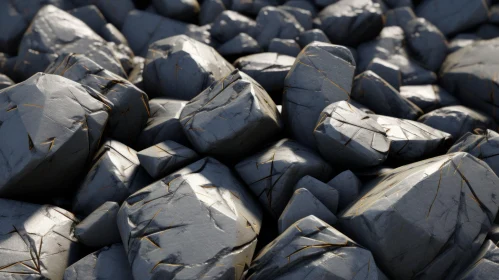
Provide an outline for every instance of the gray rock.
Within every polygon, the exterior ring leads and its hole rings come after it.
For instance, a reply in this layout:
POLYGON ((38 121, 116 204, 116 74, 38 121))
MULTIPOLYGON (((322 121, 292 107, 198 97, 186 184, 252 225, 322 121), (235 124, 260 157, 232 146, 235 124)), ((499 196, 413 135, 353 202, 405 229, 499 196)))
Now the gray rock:
POLYGON ((75 226, 74 231, 75 237, 83 244, 90 247, 100 248, 105 246, 109 246, 115 243, 120 243, 121 240, 117 225, 117 215, 120 207, 118 203, 109 201, 100 206, 82 221, 75 226))
POLYGON ((215 38, 221 42, 226 42, 235 37, 241 33, 245 33, 249 35, 255 39, 257 34, 256 28, 256 24, 255 20, 240 14, 234 11, 227 10, 221 13, 214 21, 211 30, 211 35, 215 38))
MULTIPOLYGON (((283 6, 279 6, 278 8, 287 12, 295 17, 296 21, 302 26, 304 30, 307 30, 312 29, 313 25, 312 15, 310 11, 297 7, 289 6, 285 5, 283 6)), ((305 0, 300 2, 305 2, 306 4, 305 0)))
POLYGON ((370 249, 380 267, 393 279, 456 279, 457 274, 471 259, 477 252, 491 226, 499 206, 496 198, 499 194, 499 179, 485 163, 466 153, 454 153, 400 167, 370 182, 361 198, 349 206, 338 218, 343 232, 370 249))
POLYGON ((328 6, 318 14, 319 26, 328 36, 332 43, 342 45, 355 46, 361 43, 375 38, 379 33, 383 27, 383 12, 381 4, 375 0, 340 0, 328 6))
POLYGON ((263 52, 259 45, 257 41, 246 33, 240 33, 240 34, 218 47, 217 50, 222 56, 229 58, 237 58, 243 56, 263 52))
POLYGON ((115 244, 111 246, 103 248, 93 253, 88 255, 66 269, 63 280, 99 280, 110 279, 133 280, 131 269, 127 259, 126 253, 122 244, 115 244))
POLYGON ((288 139, 283 139, 259 153, 252 156, 238 163, 235 167, 237 172, 253 192, 259 199, 261 203, 274 218, 278 218, 281 214, 293 193, 293 188, 300 179, 307 175, 309 175, 320 180, 327 180, 332 175, 333 171, 331 167, 322 159, 312 151, 296 142, 288 139))
MULTIPOLYGON (((487 235, 487 239, 489 239, 495 243, 499 242, 499 225, 495 224, 494 224, 490 230, 487 235)), ((496 219, 497 221, 497 217, 496 215, 496 219)))
POLYGON ((277 6, 280 1, 278 0, 256 0, 252 1, 242 0, 229 0, 231 3, 231 7, 230 9, 243 14, 247 14, 251 16, 256 16, 264 7, 269 6, 277 6))
POLYGON ((203 25, 213 23, 218 16, 223 12, 227 9, 226 8, 222 0, 204 0, 202 4, 201 5, 199 15, 199 21, 200 25, 203 25))
POLYGON ((466 133, 475 131, 477 129, 485 130, 489 128, 496 131, 497 126, 493 119, 482 113, 463 106, 458 105, 456 106, 450 106, 441 108, 430 112, 420 117, 418 121, 434 128, 451 134, 454 140, 458 139, 466 133))
POLYGON ((71 0, 75 5, 80 6, 88 5, 92 4, 96 5, 110 23, 121 29, 123 26, 128 14, 133 11, 135 7, 133 1, 134 0, 121 0, 118 2, 106 0, 71 0))
POLYGON ((161 15, 165 17, 189 22, 194 21, 197 17, 200 10, 199 3, 195 0, 184 0, 180 1, 172 0, 152 0, 152 4, 155 8, 157 12, 161 15))
POLYGON ((137 56, 135 56, 134 59, 134 65, 133 69, 130 73, 128 78, 128 82, 129 81, 138 88, 142 90, 144 90, 143 79, 143 73, 145 65, 145 58, 137 56))
POLYGON ((499 248, 491 240, 487 240, 482 246, 478 254, 471 263, 471 265, 456 279, 477 280, 492 280, 496 278, 499 272, 499 248))
POLYGON ((355 71, 355 62, 351 53, 347 48, 340 46, 318 42, 314 42, 302 50, 285 80, 285 90, 283 94, 283 117, 288 130, 294 139, 310 147, 315 147, 315 142, 313 134, 313 130, 320 114, 325 107, 330 104, 342 100, 349 100, 350 92, 352 85, 352 81, 355 71))
POLYGON ((285 39, 275 38, 273 39, 272 39, 268 47, 268 52, 271 52, 290 56, 295 57, 299 54, 301 50, 300 46, 295 40, 291 39, 285 39))
POLYGON ((118 45, 123 44, 128 46, 128 42, 124 36, 113 24, 109 23, 108 22, 101 30, 99 34, 107 41, 109 42, 113 42, 118 45))
POLYGON ((438 85, 420 85, 418 86, 402 86, 400 89, 400 94, 405 98, 413 103, 421 109, 425 113, 427 113, 442 107, 457 105, 461 104, 456 98, 438 85))
POLYGON ((374 72, 368 70, 360 74, 354 79, 351 97, 355 100, 373 110, 375 113, 390 116, 412 120, 416 119, 423 114, 422 110, 405 98, 394 88, 374 72))
POLYGON ((349 104, 354 106, 363 112, 367 114, 376 114, 373 111, 364 105, 359 103, 356 101, 352 99, 348 101, 349 104))
POLYGON ((15 84, 10 78, 3 74, 0 74, 0 90, 1 90, 5 88, 9 87, 15 84))
POLYGON ((112 138, 128 145, 133 145, 148 120, 149 114, 148 98, 146 94, 125 79, 105 69, 100 65, 83 55, 70 54, 65 56, 59 56, 45 71, 46 73, 59 75, 89 87, 100 93, 104 98, 100 99, 111 109, 108 125, 108 133, 112 138))
POLYGON ((328 182, 327 184, 337 190, 339 194, 339 199, 338 208, 339 210, 343 209, 355 200, 359 195, 362 185, 361 181, 357 177, 356 175, 349 170, 346 170, 339 174, 328 182))
POLYGON ((302 48, 306 47, 309 44, 315 41, 326 43, 331 43, 327 36, 326 35, 322 30, 318 29, 312 29, 304 32, 299 36, 298 42, 302 48))
POLYGON ((231 173, 230 169, 212 158, 205 158, 137 192, 126 200, 118 215, 118 227, 132 267, 134 279, 199 279, 203 277, 209 279, 240 279, 245 267, 252 259, 261 225, 262 213, 258 206, 246 189, 231 173))
POLYGON ((363 168, 370 167, 382 164, 387 158, 390 146, 390 140, 388 140, 385 132, 381 126, 371 117, 358 109, 352 106, 347 101, 340 101, 330 105, 323 110, 314 129, 314 134, 319 151, 324 158, 334 165, 340 168, 363 168))
POLYGON ((201 153, 218 156, 225 159, 239 159, 257 149, 278 134, 282 127, 280 116, 274 103, 270 97, 262 87, 250 77, 239 70, 236 70, 229 75, 213 84, 194 98, 184 107, 180 116, 180 121, 185 134, 196 150, 201 153))
POLYGON ((65 268, 79 259, 82 249, 70 231, 77 221, 73 214, 60 208, 48 205, 39 205, 18 201, 0 199, 1 210, 0 223, 0 251, 2 256, 0 260, 0 272, 3 279, 62 279, 65 268))
POLYGON ((0 153, 5 156, 0 157, 0 197, 20 196, 25 199, 31 196, 48 195, 68 188, 79 175, 97 148, 108 118, 106 105, 97 100, 98 93, 75 82, 59 76, 39 73, 25 81, 1 91, 0 98, 0 153))
POLYGON ((481 40, 481 38, 474 34, 466 33, 460 33, 452 39, 449 43, 449 53, 451 53, 461 49, 462 48, 469 46, 475 43, 476 42, 481 40))
MULTIPOLYGON (((402 28, 403 29, 405 29, 409 21, 410 21, 417 18, 412 8, 408 7, 399 7, 392 10, 389 10, 386 14, 386 20, 385 25, 386 27, 393 26, 398 26, 402 28)), ((396 1, 398 0, 393 0, 396 1)))
POLYGON ((315 17, 317 14, 317 9, 313 2, 313 1, 293 0, 289 0, 284 3, 284 6, 293 7, 303 9, 309 11, 312 17, 315 17))
POLYGON ((300 179, 297 183, 294 188, 295 191, 299 189, 304 188, 311 192, 331 213, 336 214, 338 209, 339 195, 338 191, 332 187, 316 179, 311 176, 307 175, 300 179))
POLYGON ((367 67, 367 69, 375 73, 384 80, 392 86, 395 90, 400 91, 402 80, 401 72, 399 67, 393 64, 382 59, 375 57, 367 67))
POLYGON ((151 179, 144 170, 140 167, 140 163, 136 155, 136 151, 114 140, 110 140, 105 142, 97 153, 94 159, 93 165, 80 186, 76 194, 73 206, 74 212, 85 216, 89 215, 103 204, 109 201, 121 204, 126 198, 138 190, 146 186, 150 183, 151 179))
POLYGON ((138 158, 142 167, 146 170, 151 177, 156 180, 162 178, 171 173, 192 163, 198 159, 198 154, 192 150, 173 141, 168 140, 150 147, 137 153, 138 158))
POLYGON ((246 279, 252 280, 269 279, 301 279, 305 280, 322 279, 362 279, 379 280, 386 279, 384 275, 378 268, 371 253, 334 228, 314 216, 309 216, 300 220, 291 226, 272 242, 263 249, 252 263, 248 271, 246 279))
POLYGON ((214 82, 219 80, 230 74, 234 68, 221 56, 211 47, 184 35, 179 35, 158 41, 150 45, 143 74, 143 80, 146 90, 151 97, 165 97, 183 100, 190 100, 207 88, 214 82))
POLYGON ((68 13, 84 22, 88 26, 95 32, 98 33, 103 29, 107 22, 100 10, 94 5, 89 5, 80 7, 67 11, 68 13))
POLYGON ((296 222, 310 215, 312 215, 320 219, 330 225, 334 225, 337 221, 336 216, 316 197, 308 190, 305 188, 300 188, 295 191, 292 196, 283 212, 279 218, 278 223, 278 229, 279 233, 283 233, 287 229, 296 222))
POLYGON ((266 7, 261 9, 256 19, 258 33, 256 38, 262 48, 267 49, 272 39, 276 38, 287 39, 296 39, 304 30, 304 29, 293 15, 282 9, 274 7, 266 7))

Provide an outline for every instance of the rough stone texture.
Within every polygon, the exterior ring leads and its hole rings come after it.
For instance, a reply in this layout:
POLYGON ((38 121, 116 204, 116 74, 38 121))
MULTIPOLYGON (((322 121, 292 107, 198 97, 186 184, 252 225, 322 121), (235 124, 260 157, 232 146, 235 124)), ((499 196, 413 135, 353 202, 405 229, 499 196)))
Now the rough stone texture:
POLYGON ((416 119, 423 114, 422 110, 408 100, 403 97, 400 93, 374 72, 368 70, 360 74, 354 79, 351 97, 355 100, 373 110, 375 113, 384 115, 413 120, 416 119))
POLYGON ((442 107, 457 105, 461 104, 456 98, 438 85, 421 85, 419 86, 402 86, 400 89, 400 94, 405 98, 413 103, 421 109, 425 113, 427 113, 442 107))
POLYGON ((263 52, 259 45, 257 41, 246 33, 240 33, 240 34, 218 47, 217 50, 220 54, 229 59, 234 57, 237 58, 243 56, 263 52))
POLYGON ((70 231, 77 220, 72 213, 60 208, 48 205, 39 205, 18 201, 0 199, 1 214, 0 219, 0 255, 0 271, 2 279, 62 279, 66 267, 80 258, 80 246, 70 231))
POLYGON ((278 134, 282 127, 280 116, 274 103, 268 94, 260 85, 247 75, 236 69, 229 75, 213 84, 194 98, 184 107, 180 116, 180 121, 185 134, 194 147, 196 151, 205 154, 213 155, 228 159, 239 159, 257 149, 278 134))
POLYGON ((121 240, 117 225, 117 215, 120 207, 118 203, 109 201, 103 204, 94 211, 82 221, 75 226, 74 233, 75 237, 84 245, 91 247, 99 248, 121 242, 121 240))
POLYGON ((252 19, 233 11, 228 10, 221 13, 213 22, 211 30, 211 34, 213 37, 221 42, 226 42, 235 37, 241 33, 245 33, 255 38, 257 34, 256 22, 252 19))
POLYGON ((355 174, 349 170, 346 170, 339 174, 328 182, 327 184, 337 190, 339 194, 339 199, 338 208, 339 210, 343 209, 356 199, 359 195, 362 184, 355 174))
POLYGON ((406 27, 407 23, 413 19, 416 19, 416 15, 415 15, 413 10, 409 7, 400 7, 388 11, 386 14, 386 19, 385 26, 398 26, 402 28, 403 29, 406 27))
POLYGON ((475 280, 492 280, 496 278, 499 273, 499 248, 491 240, 487 240, 482 246, 481 250, 472 262, 470 266, 462 273, 458 279, 475 280))
POLYGON ((14 85, 14 83, 10 78, 3 74, 0 74, 0 90, 1 90, 10 86, 14 85))
POLYGON ((187 144, 189 142, 184 133, 179 120, 181 112, 184 107, 187 103, 187 101, 176 100, 165 98, 156 98, 150 100, 149 104, 150 110, 150 117, 146 126, 141 133, 138 139, 137 144, 138 149, 142 150, 167 140, 171 140, 181 144, 187 144))
POLYGON ((304 29, 293 15, 282 9, 274 7, 265 7, 260 10, 256 19, 257 27, 258 32, 256 38, 262 48, 267 49, 272 39, 276 38, 287 39, 296 39, 304 30, 304 29))
POLYGON ((480 159, 489 165, 489 167, 497 174, 495 175, 499 174, 499 135, 496 131, 488 130, 483 133, 485 134, 478 135, 468 132, 461 137, 449 150, 449 153, 460 152, 466 152, 480 159))
POLYGON ((97 148, 108 118, 107 107, 95 98, 98 94, 94 91, 68 79, 59 76, 39 73, 25 81, 0 92, 0 154, 4 155, 0 159, 0 197, 20 196, 25 199, 30 196, 46 195, 69 187, 80 173, 97 148))
POLYGON ((387 139, 385 131, 373 118, 351 105, 345 101, 340 101, 330 105, 323 110, 314 129, 314 136, 319 150, 322 156, 331 163, 336 166, 343 169, 348 168, 363 168, 375 166, 384 162, 387 158, 390 146, 390 140, 387 139))
POLYGON ((478 251, 493 221, 498 209, 499 179, 485 163, 466 153, 454 153, 403 166, 387 173, 369 183, 362 197, 348 207, 339 217, 339 222, 344 232, 371 250, 379 266, 393 279, 456 279, 456 275, 471 259, 478 251))
POLYGON ((169 18, 185 21, 191 21, 196 18, 200 10, 200 6, 197 0, 184 0, 180 1, 164 0, 152 0, 152 4, 158 13, 163 16, 169 18))
POLYGON ((314 216, 309 216, 300 220, 291 226, 276 239, 264 248, 252 263, 248 271, 246 280, 273 279, 301 279, 305 280, 324 279, 363 279, 378 280, 387 279, 377 267, 371 253, 334 228, 314 216))
POLYGON ((173 141, 168 140, 150 147, 137 153, 137 156, 141 165, 153 179, 159 179, 191 163, 192 163, 198 159, 198 154, 192 150, 173 141))
POLYGON ((300 188, 294 192, 286 207, 278 220, 278 229, 279 233, 282 233, 297 221, 310 215, 312 215, 320 219, 330 225, 334 225, 337 221, 336 216, 316 197, 308 190, 305 188, 300 188))
POLYGON ((340 0, 328 6, 318 14, 319 26, 328 36, 332 43, 342 45, 355 46, 361 43, 375 38, 379 33, 383 27, 383 12, 381 4, 375 0, 340 0))
POLYGON ((143 80, 146 90, 151 97, 157 97, 159 96, 183 100, 190 100, 216 81, 228 75, 234 68, 221 56, 211 47, 184 35, 179 35, 155 42, 149 47, 149 51, 147 56, 143 76, 143 80))
POLYGON ((268 47, 268 51, 271 52, 277 53, 290 56, 295 57, 299 54, 301 50, 300 46, 295 40, 291 39, 285 39, 276 38, 272 39, 268 47))
POLYGON ((89 6, 84 6, 67 11, 68 13, 84 22, 88 26, 94 31, 98 33, 103 29, 107 22, 100 10, 94 5, 87 5, 89 6))
POLYGON ((282 102, 283 108, 282 114, 288 130, 294 139, 310 147, 315 147, 315 142, 313 134, 313 130, 320 114, 325 107, 330 104, 342 100, 349 100, 350 92, 352 85, 352 81, 355 71, 355 61, 350 51, 345 47, 319 42, 315 42, 305 47, 296 59, 294 64, 285 80, 285 89, 282 102))
POLYGON ((315 41, 326 43, 331 43, 327 36, 322 30, 318 29, 313 29, 303 32, 299 37, 298 42, 302 48, 306 47, 309 44, 315 41))
POLYGON ((231 7, 230 9, 241 13, 246 14, 253 16, 256 16, 264 7, 269 6, 275 6, 278 4, 279 0, 256 0, 252 1, 242 0, 231 0, 231 7))
POLYGON ((311 176, 307 175, 300 179, 294 187, 294 191, 301 188, 304 188, 311 192, 327 209, 334 214, 338 213, 337 212, 339 199, 339 192, 334 188, 316 179, 311 176))
POLYGON ((278 218, 284 209, 293 192, 293 188, 302 177, 309 175, 320 180, 324 181, 329 179, 333 172, 332 168, 314 152, 292 140, 286 139, 282 139, 273 145, 258 153, 238 163, 235 167, 237 172, 253 192, 259 199, 262 204, 274 218, 278 218))
POLYGON ((110 140, 105 142, 94 158, 93 165, 78 190, 73 207, 74 212, 87 216, 107 201, 122 203, 125 199, 136 191, 148 185, 151 180, 147 174, 141 167, 135 151, 121 143, 113 140, 110 140))
POLYGON ((475 131, 477 129, 485 130, 489 128, 493 130, 497 130, 497 124, 488 116, 482 113, 463 106, 458 105, 456 106, 450 106, 441 108, 430 112, 420 117, 418 121, 434 128, 451 134, 454 140, 458 139, 466 133, 475 131))
POLYGON ((104 97, 102 101, 111 108, 108 124, 108 133, 112 138, 128 145, 133 145, 148 120, 149 114, 148 96, 142 91, 126 80, 115 74, 105 69, 92 60, 82 55, 70 54, 66 56, 61 56, 45 70, 46 73, 60 75, 71 80, 93 89, 100 93, 104 97))
POLYGON ((258 206, 246 189, 231 173, 230 169, 211 158, 205 158, 137 192, 125 201, 118 215, 118 227, 132 267, 134 279, 199 279, 203 277, 209 279, 240 279, 245 267, 251 261, 257 241, 257 236, 260 231, 262 214, 258 206))
POLYGON ((400 91, 402 80, 401 72, 399 67, 393 64, 382 59, 375 57, 368 66, 366 70, 369 70, 375 73, 384 80, 392 86, 395 90, 400 91))
POLYGON ((110 279, 133 280, 130 266, 127 259, 126 253, 122 244, 115 244, 111 246, 103 248, 83 258, 66 269, 63 280, 97 280, 110 279))
MULTIPOLYGON (((289 6, 285 5, 283 6, 279 6, 278 8, 285 11, 294 16, 297 22, 302 26, 304 30, 307 30, 312 29, 313 25, 313 21, 311 12, 307 10, 297 7, 289 6)), ((307 2, 305 1, 300 1, 303 2, 307 2)))
POLYGON ((123 44, 128 46, 128 42, 124 36, 113 24, 109 23, 108 23, 101 29, 100 34, 105 40, 109 42, 113 42, 118 45, 123 44))
POLYGON ((204 25, 213 23, 218 16, 223 12, 227 9, 226 8, 222 0, 204 0, 202 4, 201 4, 199 16, 199 23, 200 25, 204 25))
POLYGON ((385 131, 388 139, 390 140, 390 147, 389 158, 403 162, 413 162, 424 159, 443 154, 450 145, 452 140, 451 135, 442 131, 433 128, 419 122, 378 115, 370 116, 377 121, 385 131))

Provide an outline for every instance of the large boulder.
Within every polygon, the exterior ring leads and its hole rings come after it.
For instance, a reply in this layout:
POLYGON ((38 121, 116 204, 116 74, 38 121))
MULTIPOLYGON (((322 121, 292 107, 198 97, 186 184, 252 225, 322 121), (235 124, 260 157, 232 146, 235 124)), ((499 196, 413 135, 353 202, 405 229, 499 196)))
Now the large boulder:
POLYGON ((460 103, 455 96, 452 95, 438 85, 416 85, 414 86, 402 86, 400 89, 400 94, 405 98, 413 103, 421 109, 425 113, 427 113, 440 108, 443 107, 455 105, 459 105, 460 103))
POLYGON ((257 34, 256 38, 259 44, 262 48, 267 49, 270 43, 273 38, 290 39, 296 39, 304 30, 300 23, 296 19, 293 15, 280 8, 272 7, 266 7, 261 9, 256 19, 257 27, 257 34))
POLYGON ((258 205, 246 189, 231 173, 230 169, 214 159, 205 158, 135 193, 125 201, 118 215, 118 226, 132 268, 134 279, 240 279, 245 267, 252 259, 261 225, 262 214, 258 205))

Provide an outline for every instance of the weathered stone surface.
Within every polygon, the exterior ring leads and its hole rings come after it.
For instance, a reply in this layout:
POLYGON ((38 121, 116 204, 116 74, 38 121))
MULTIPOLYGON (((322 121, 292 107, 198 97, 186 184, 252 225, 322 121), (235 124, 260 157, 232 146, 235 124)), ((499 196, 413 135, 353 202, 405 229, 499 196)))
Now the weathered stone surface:
POLYGON ((133 280, 130 266, 127 259, 126 253, 122 244, 115 244, 111 246, 103 248, 83 258, 66 269, 63 280, 93 280, 110 279, 133 280))
POLYGON ((268 47, 268 52, 272 52, 276 53, 290 56, 295 57, 299 54, 301 50, 300 46, 295 40, 291 39, 285 39, 276 38, 272 39, 268 47))
POLYGON ((136 191, 146 186, 150 183, 151 179, 141 167, 135 151, 121 143, 113 140, 110 140, 105 142, 101 148, 96 154, 93 165, 78 190, 73 207, 74 212, 87 216, 107 201, 122 203, 125 199, 136 191))
POLYGON ((476 42, 481 40, 481 38, 474 34, 468 33, 460 33, 452 39, 449 43, 449 53, 451 53, 468 46, 473 44, 476 42))
POLYGON ((255 39, 257 34, 256 22, 252 19, 236 12, 228 10, 221 13, 214 21, 211 30, 211 35, 215 38, 221 42, 226 42, 235 37, 241 33, 245 33, 249 35, 255 39))
POLYGON ((305 47, 296 59, 294 64, 285 80, 285 90, 283 94, 283 116, 288 130, 294 139, 310 147, 315 147, 315 142, 313 134, 313 130, 317 122, 319 115, 326 106, 337 101, 349 99, 352 82, 355 71, 355 61, 350 51, 345 47, 319 42, 315 42, 305 47))
POLYGON ((228 159, 239 159, 257 149, 278 134, 282 127, 280 116, 274 103, 270 97, 262 87, 250 77, 236 69, 229 75, 213 84, 194 98, 184 107, 180 116, 180 121, 185 134, 194 147, 196 151, 205 154, 213 155, 228 159))
POLYGON ((387 158, 390 146, 390 140, 387 139, 386 134, 382 127, 371 117, 358 109, 352 106, 347 101, 340 101, 330 105, 323 110, 314 129, 314 136, 319 150, 322 156, 332 164, 341 168, 363 168, 375 166, 384 162, 387 158))
POLYGON ((401 72, 399 67, 393 64, 382 59, 376 57, 371 61, 367 67, 367 69, 375 73, 384 80, 392 86, 395 90, 399 91, 401 86, 402 80, 401 72))
POLYGON ((456 275, 471 259, 478 250, 491 226, 498 209, 499 179, 485 163, 466 153, 453 153, 400 167, 369 183, 363 196, 348 207, 339 217, 339 222, 344 232, 371 250, 379 266, 393 279, 455 279, 456 275))
POLYGON ((454 140, 458 139, 466 133, 475 131, 477 129, 485 130, 489 128, 493 130, 497 130, 497 124, 488 116, 482 113, 463 106, 458 105, 456 106, 450 106, 441 108, 430 112, 420 117, 418 121, 434 128, 451 134, 454 140))
POLYGON ((199 16, 199 24, 202 25, 213 23, 218 16, 223 12, 227 9, 226 8, 222 0, 204 0, 202 4, 201 4, 199 16))
POLYGON ((197 160, 198 158, 198 154, 192 150, 173 141, 167 140, 139 152, 137 154, 140 164, 148 173, 153 179, 159 179, 197 160))
POLYGON ((0 74, 0 90, 11 86, 14 85, 14 82, 8 77, 6 75, 0 74))
POLYGON ((320 279, 367 279, 378 280, 387 279, 377 267, 371 253, 334 228, 314 216, 309 216, 302 219, 291 226, 276 239, 265 247, 251 264, 247 274, 247 280, 272 279, 301 279, 305 280, 320 279))
POLYGON ((77 261, 80 257, 81 248, 71 231, 77 220, 72 213, 60 208, 48 205, 39 205, 18 201, 0 199, 0 233, 1 237, 0 242, 0 271, 2 279, 62 279, 66 267, 77 261))
POLYGON ((304 30, 304 29, 293 15, 282 9, 274 7, 265 7, 260 10, 256 19, 257 27, 257 34, 256 38, 262 48, 266 49, 270 43, 271 40, 275 38, 288 39, 296 39, 304 30))
MULTIPOLYGON (((278 8, 285 11, 294 16, 297 22, 302 26, 304 30, 307 30, 312 29, 313 25, 312 15, 310 11, 297 7, 289 6, 285 5, 283 6, 279 6, 278 8)), ((306 4, 306 1, 299 1, 301 2, 305 2, 306 4)))
POLYGON ((155 8, 158 13, 165 17, 190 22, 197 18, 200 8, 199 4, 197 0, 184 0, 180 1, 164 0, 152 0, 152 4, 155 8))
POLYGON ((209 279, 240 279, 245 267, 252 259, 261 225, 262 214, 258 205, 246 189, 231 173, 230 169, 211 158, 205 158, 137 192, 126 200, 119 212, 118 219, 119 230, 132 267, 134 279, 199 279, 203 277, 209 279))
POLYGON ((407 23, 413 19, 416 19, 416 15, 415 15, 413 10, 409 7, 400 7, 389 11, 386 14, 386 19, 385 26, 389 27, 390 26, 398 26, 402 28, 403 29, 406 27, 407 23))
POLYGON ((330 186, 337 190, 339 194, 339 199, 338 208, 339 210, 343 209, 356 199, 359 195, 362 184, 355 174, 349 170, 346 170, 336 176, 327 183, 330 186))
POLYGON ((0 154, 5 155, 0 158, 0 197, 21 196, 25 199, 30 196, 47 195, 57 191, 68 189, 97 149, 108 118, 107 107, 97 100, 98 93, 75 82, 59 76, 39 73, 23 82, 2 91, 0 95, 0 154))
POLYGON ((89 5, 77 8, 67 11, 68 13, 84 22, 88 26, 97 33, 99 33, 107 23, 107 22, 100 10, 94 5, 89 5))
POLYGON ((326 35, 322 30, 318 29, 312 29, 304 32, 299 36, 298 42, 302 48, 306 47, 309 44, 315 41, 326 43, 331 43, 327 36, 326 35))
POLYGON ((152 44, 149 49, 143 74, 143 80, 146 90, 151 97, 165 97, 183 100, 190 100, 212 84, 214 82, 228 75, 235 68, 230 64, 211 47, 184 35, 179 35, 158 41, 152 44))
POLYGON ((128 45, 128 42, 124 36, 113 24, 109 23, 108 22, 101 30, 99 34, 107 41, 109 42, 113 42, 118 45, 121 44, 128 45))
POLYGON ((259 199, 262 204, 274 218, 278 218, 284 209, 293 192, 293 188, 298 181, 304 176, 309 175, 320 180, 327 180, 331 176, 333 171, 331 167, 314 152, 294 141, 287 139, 283 139, 262 151, 238 163, 235 167, 237 172, 253 192, 259 199))
POLYGON ((442 107, 457 105, 461 104, 456 98, 438 85, 421 85, 419 86, 402 86, 400 89, 400 94, 405 98, 413 103, 421 109, 425 113, 427 113, 442 107))
POLYGON ((100 206, 82 221, 75 226, 74 231, 75 237, 84 245, 91 247, 99 248, 121 242, 121 240, 117 225, 117 215, 120 207, 118 203, 109 201, 100 206))
POLYGON ((477 280, 492 280, 496 278, 499 273, 499 248, 491 240, 487 240, 482 246, 481 250, 471 263, 471 265, 456 279, 477 280))
POLYGON ((311 192, 327 209, 334 214, 336 214, 338 208, 339 194, 337 190, 329 185, 322 182, 316 179, 311 176, 307 175, 300 179, 294 187, 295 191, 299 189, 304 188, 311 192))
POLYGON ((218 47, 217 50, 220 54, 229 59, 234 57, 237 58, 243 56, 263 52, 259 45, 257 41, 246 33, 240 33, 240 34, 218 47))

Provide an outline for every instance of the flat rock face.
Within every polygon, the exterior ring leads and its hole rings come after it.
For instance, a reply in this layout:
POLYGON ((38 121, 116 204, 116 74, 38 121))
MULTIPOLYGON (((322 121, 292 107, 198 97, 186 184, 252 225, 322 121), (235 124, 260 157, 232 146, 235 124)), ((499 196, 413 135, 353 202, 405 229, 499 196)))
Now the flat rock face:
POLYGON ((326 34, 320 29, 312 29, 306 31, 301 34, 300 35, 298 41, 301 47, 303 47, 303 48, 309 44, 315 41, 327 43, 331 43, 326 34))
POLYGON ((3 279, 62 279, 65 268, 79 259, 81 248, 71 232, 73 227, 77 221, 73 214, 60 208, 48 205, 37 205, 19 201, 0 199, 1 214, 0 219, 0 250, 2 257, 0 261, 0 272, 3 279))
POLYGON ((246 33, 241 33, 225 43, 216 49, 220 54, 226 57, 237 57, 250 54, 258 53, 262 51, 257 41, 246 33))
POLYGON ((350 51, 344 47, 325 43, 315 42, 303 49, 296 59, 294 64, 285 80, 285 89, 282 102, 283 110, 282 114, 288 129, 292 136, 301 143, 311 147, 315 147, 313 132, 315 126, 318 118, 323 109, 330 104, 339 101, 349 99, 352 82, 355 71, 355 61, 350 51))
POLYGON ((241 33, 245 33, 255 38, 257 34, 256 21, 237 12, 228 10, 221 13, 214 21, 212 25, 211 32, 213 37, 221 42, 227 42, 241 33))
POLYGON ((279 113, 273 101, 263 88, 251 78, 242 72, 236 70, 219 81, 214 83, 204 91, 194 98, 183 108, 180 119, 184 132, 196 150, 201 153, 219 156, 223 158, 229 158, 236 159, 249 153, 271 139, 280 131, 282 126, 279 113))
POLYGON ((392 86, 395 90, 400 91, 402 80, 401 72, 399 67, 389 62, 382 59, 376 57, 371 61, 367 67, 367 69, 375 73, 384 80, 392 86))
POLYGON ((292 140, 287 139, 283 139, 266 149, 238 163, 235 167, 237 172, 252 191, 259 199, 262 204, 274 218, 278 218, 284 209, 293 192, 294 185, 304 176, 309 175, 320 180, 327 180, 332 174, 332 168, 314 152, 292 140))
POLYGON ((258 205, 240 182, 232 175, 230 169, 214 159, 205 158, 135 193, 125 201, 118 215, 118 225, 135 279, 199 279, 203 277, 209 279, 240 279, 246 265, 250 264, 257 241, 257 236, 260 230, 262 215, 258 205))
POLYGON ((334 214, 338 213, 337 212, 339 197, 339 192, 334 188, 329 185, 322 182, 316 179, 311 176, 307 175, 300 179, 297 183, 294 188, 295 191, 299 189, 304 188, 311 192, 316 198, 334 214))
POLYGON ((335 166, 342 168, 364 168, 379 165, 384 162, 388 155, 390 145, 390 141, 382 127, 373 118, 351 105, 345 101, 340 101, 330 105, 324 109, 319 118, 316 126, 314 130, 314 134, 317 146, 322 156, 335 166))
POLYGON ((103 248, 93 253, 88 255, 67 268, 64 274, 64 280, 89 280, 112 279, 133 280, 133 278, 130 267, 127 260, 126 253, 122 244, 115 244, 111 246, 103 248))
POLYGON ((296 222, 262 250, 252 263, 248 271, 246 280, 269 279, 302 279, 306 280, 319 279, 385 279, 383 273, 378 269, 371 253, 334 228, 314 216, 308 216, 296 222))
POLYGON ((179 35, 158 41, 152 44, 149 49, 143 74, 145 88, 151 97, 155 97, 159 96, 183 100, 189 100, 200 93, 214 82, 227 76, 234 68, 211 47, 184 35, 179 35))
POLYGON ((262 48, 266 49, 273 38, 289 39, 293 39, 299 36, 304 30, 300 23, 296 19, 293 15, 282 9, 274 7, 265 7, 260 10, 256 19, 258 33, 257 40, 262 48))
POLYGON ((75 82, 59 76, 39 73, 25 81, 0 92, 0 154, 4 155, 0 160, 0 196, 4 197, 17 196, 36 196, 42 194, 47 194, 69 187, 80 173, 97 148, 108 118, 108 114, 106 106, 95 98, 98 93, 75 82))
POLYGON ((400 94, 405 98, 413 103, 421 109, 425 114, 439 108, 449 106, 456 105, 460 104, 459 100, 438 85, 417 85, 415 86, 402 86, 400 89, 400 94))
POLYGON ((362 197, 352 204, 339 216, 341 228, 350 236, 367 247, 374 255, 378 265, 393 279, 453 279, 478 251, 486 235, 492 224, 498 209, 499 179, 485 163, 466 153, 453 153, 400 167, 369 183, 362 197))
POLYGON ((116 220, 119 208, 119 203, 108 201, 103 204, 94 211, 82 221, 75 226, 74 231, 75 237, 83 244, 90 247, 99 248, 121 242, 116 220))
POLYGON ((471 263, 470 267, 469 267, 462 273, 458 279, 475 280, 491 280, 496 278, 499 272, 499 248, 491 240, 487 240, 483 245, 479 253, 471 263))
POLYGON ((275 38, 273 39, 272 39, 268 47, 268 51, 271 52, 290 56, 295 57, 299 54, 301 50, 300 46, 295 40, 291 39, 283 39, 275 38))
POLYGON ((356 175, 350 170, 346 170, 330 180, 327 184, 336 190, 339 194, 339 198, 338 209, 343 209, 357 198, 360 192, 362 185, 362 183, 356 175))

